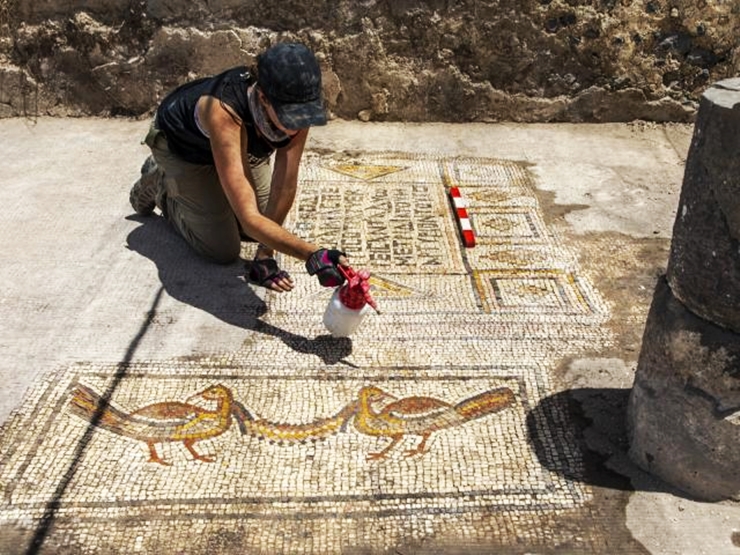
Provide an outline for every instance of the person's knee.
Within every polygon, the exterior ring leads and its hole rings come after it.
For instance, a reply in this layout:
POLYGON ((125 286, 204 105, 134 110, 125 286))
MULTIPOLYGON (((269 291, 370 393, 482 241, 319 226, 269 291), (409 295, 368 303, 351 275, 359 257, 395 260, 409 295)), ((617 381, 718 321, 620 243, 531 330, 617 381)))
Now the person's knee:
POLYGON ((191 210, 176 199, 167 198, 168 220, 179 234, 199 256, 219 264, 228 264, 233 262, 240 256, 241 244, 237 223, 233 215, 226 214, 221 218, 214 218, 210 221, 204 221, 200 214, 193 214, 191 210))
POLYGON ((235 241, 223 241, 205 248, 199 250, 201 255, 218 264, 229 264, 237 260, 239 256, 241 246, 239 240, 235 241))

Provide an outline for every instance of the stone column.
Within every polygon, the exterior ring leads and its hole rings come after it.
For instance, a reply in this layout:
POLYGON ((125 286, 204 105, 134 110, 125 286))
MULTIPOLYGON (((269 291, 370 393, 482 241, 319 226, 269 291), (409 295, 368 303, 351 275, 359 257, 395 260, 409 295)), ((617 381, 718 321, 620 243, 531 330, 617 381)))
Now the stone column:
POLYGON ((687 163, 673 233, 667 276, 658 283, 648 317, 634 384, 628 407, 631 458, 643 468, 698 498, 706 500, 740 499, 740 79, 730 79, 714 84, 702 96, 687 163))

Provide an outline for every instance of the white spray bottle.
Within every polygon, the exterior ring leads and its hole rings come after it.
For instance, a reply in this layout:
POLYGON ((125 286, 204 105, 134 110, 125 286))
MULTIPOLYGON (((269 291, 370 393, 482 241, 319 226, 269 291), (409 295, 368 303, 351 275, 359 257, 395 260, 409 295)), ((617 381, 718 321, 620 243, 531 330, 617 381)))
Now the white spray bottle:
POLYGON ((346 282, 335 290, 326 309, 322 322, 333 337, 349 337, 356 330, 371 307, 380 315, 378 308, 369 291, 370 287, 369 281, 370 273, 364 270, 356 272, 351 267, 338 265, 337 267, 346 278, 346 282))

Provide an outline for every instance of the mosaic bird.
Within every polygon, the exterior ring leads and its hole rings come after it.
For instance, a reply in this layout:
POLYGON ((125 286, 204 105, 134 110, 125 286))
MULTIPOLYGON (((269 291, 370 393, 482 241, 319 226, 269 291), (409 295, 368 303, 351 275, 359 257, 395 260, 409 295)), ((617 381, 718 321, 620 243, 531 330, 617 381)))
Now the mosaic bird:
POLYGON ((421 440, 415 448, 405 452, 407 456, 425 453, 427 441, 433 432, 443 429, 458 426, 471 420, 495 413, 513 404, 515 399, 513 392, 508 388, 497 388, 466 399, 454 405, 431 397, 415 396, 399 399, 374 386, 366 386, 359 391, 359 408, 354 420, 354 426, 361 433, 376 437, 386 437, 392 439, 391 443, 380 452, 368 454, 368 460, 382 459, 407 435, 420 436, 421 440), (386 400, 393 401, 376 411, 374 405, 386 400))
POLYGON ((231 390, 221 384, 211 386, 196 395, 206 400, 215 402, 215 409, 209 410, 188 402, 167 401, 151 404, 128 413, 111 405, 92 389, 79 383, 72 392, 69 410, 74 414, 110 432, 147 443, 150 453, 149 461, 167 465, 171 464, 159 457, 154 444, 170 442, 182 442, 195 459, 206 462, 213 462, 213 458, 199 454, 194 447, 196 442, 217 437, 229 429, 235 419, 241 431, 245 434, 245 422, 253 419, 249 412, 238 402, 234 399, 231 390))

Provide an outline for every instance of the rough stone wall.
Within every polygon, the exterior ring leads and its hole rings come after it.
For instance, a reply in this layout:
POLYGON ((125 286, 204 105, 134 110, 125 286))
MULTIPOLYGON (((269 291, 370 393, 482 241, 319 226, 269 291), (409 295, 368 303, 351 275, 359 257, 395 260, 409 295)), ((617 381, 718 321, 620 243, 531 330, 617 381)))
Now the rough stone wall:
POLYGON ((261 49, 277 40, 299 40, 317 51, 323 66, 328 107, 336 117, 394 121, 625 121, 636 119, 663 121, 691 121, 700 94, 712 82, 740 74, 740 0, 284 0, 273 2, 247 0, 0 0, 0 117, 23 115, 144 115, 150 112, 164 92, 189 78, 210 74, 237 64, 250 64, 261 49))

